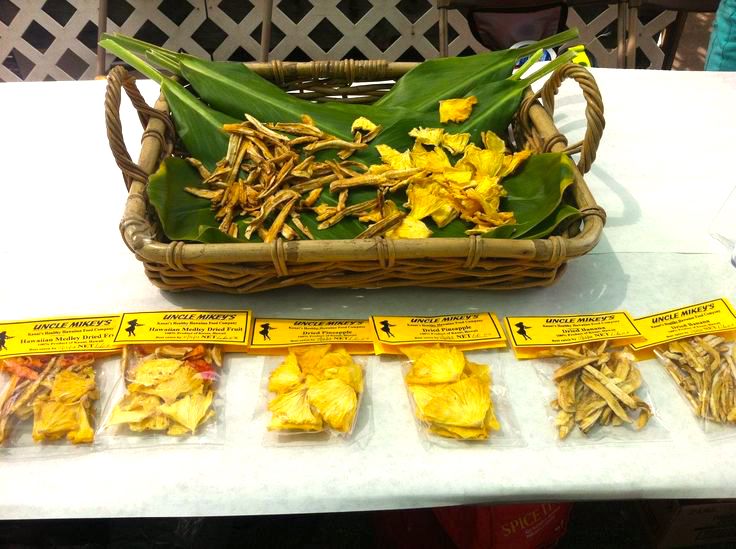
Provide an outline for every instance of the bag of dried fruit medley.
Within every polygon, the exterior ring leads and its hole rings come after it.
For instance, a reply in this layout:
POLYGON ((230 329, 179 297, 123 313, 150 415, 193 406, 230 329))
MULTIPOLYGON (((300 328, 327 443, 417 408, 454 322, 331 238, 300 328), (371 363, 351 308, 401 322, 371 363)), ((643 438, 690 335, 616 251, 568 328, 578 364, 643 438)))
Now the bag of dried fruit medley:
POLYGON ((100 427, 100 436, 108 446, 117 447, 194 443, 219 443, 224 441, 224 400, 219 391, 224 381, 223 370, 223 354, 220 346, 209 344, 165 344, 161 345, 129 345, 124 347, 116 381, 105 404, 100 427))

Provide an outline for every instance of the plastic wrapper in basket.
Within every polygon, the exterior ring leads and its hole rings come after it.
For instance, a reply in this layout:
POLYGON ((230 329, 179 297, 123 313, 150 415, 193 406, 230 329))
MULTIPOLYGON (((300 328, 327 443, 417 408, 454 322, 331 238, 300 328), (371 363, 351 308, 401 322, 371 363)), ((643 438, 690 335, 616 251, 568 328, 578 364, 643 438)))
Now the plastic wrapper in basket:
MULTIPOLYGON (((176 137, 165 100, 161 96, 153 108, 147 105, 136 88, 133 78, 120 66, 109 73, 105 106, 108 140, 129 192, 120 231, 127 246, 143 264, 147 275, 155 286, 170 291, 201 290, 234 293, 248 293, 299 285, 323 288, 370 288, 404 286, 505 290, 550 285, 558 279, 569 259, 583 255, 597 245, 605 220, 605 212, 597 205, 582 176, 591 168, 604 126, 601 96, 592 75, 580 66, 569 64, 555 72, 536 95, 528 90, 512 126, 517 144, 539 152, 581 153, 569 191, 583 218, 560 234, 533 240, 490 239, 478 237, 394 240, 379 238, 360 240, 276 241, 269 243, 201 243, 169 242, 164 236, 146 195, 146 182, 163 158, 173 153, 176 137), (572 78, 581 86, 586 102, 587 129, 583 141, 571 147, 553 124, 554 97, 565 78, 572 78), (138 163, 132 160, 123 141, 120 117, 121 90, 126 90, 145 129, 138 163)), ((248 64, 259 75, 305 93, 301 97, 318 100, 374 101, 388 86, 355 83, 397 79, 415 64, 362 61, 291 63, 276 62, 248 64), (343 97, 348 89, 352 97, 343 97)))

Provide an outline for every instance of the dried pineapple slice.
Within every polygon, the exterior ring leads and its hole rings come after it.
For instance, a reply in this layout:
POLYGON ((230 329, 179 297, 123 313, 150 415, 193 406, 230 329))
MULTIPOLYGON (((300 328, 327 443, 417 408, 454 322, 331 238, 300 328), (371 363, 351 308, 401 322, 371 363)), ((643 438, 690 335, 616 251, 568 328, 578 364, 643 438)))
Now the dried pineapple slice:
POLYGON ((433 232, 420 220, 410 216, 404 218, 400 224, 395 228, 389 231, 385 235, 385 237, 391 239, 415 239, 428 238, 433 232))
POLYGON ((426 420, 435 423, 465 427, 482 428, 485 423, 486 416, 491 404, 488 384, 475 377, 470 377, 443 387, 425 407, 423 412, 426 420))
POLYGON ((210 408, 214 395, 213 391, 208 391, 207 394, 188 394, 174 403, 160 406, 159 410, 178 423, 185 427, 193 434, 201 423, 209 416, 210 408))
POLYGON ((75 402, 80 400, 88 394, 95 391, 95 379, 93 367, 87 367, 81 372, 75 372, 67 369, 61 371, 54 377, 49 398, 56 401, 75 402))
POLYGON ((473 106, 477 104, 479 100, 474 96, 470 96, 466 98, 459 98, 443 100, 439 102, 440 123, 454 122, 459 123, 468 119, 472 112, 473 106))
POLYGON ((322 373, 322 376, 325 380, 330 379, 338 379, 353 388, 356 393, 362 393, 364 386, 364 379, 363 372, 360 366, 351 361, 350 365, 339 366, 326 368, 322 373))
POLYGON ((170 358, 160 358, 158 359, 146 360, 140 363, 135 369, 133 373, 132 381, 137 384, 145 386, 152 386, 172 377, 175 372, 183 363, 181 360, 170 358))
POLYGON ((364 131, 369 132, 375 130, 378 126, 374 123, 368 119, 364 117, 359 117, 352 123, 351 128, 351 133, 355 133, 357 131, 364 131))
POLYGON ((406 354, 414 362, 406 377, 407 384, 426 384, 447 383, 457 381, 462 374, 465 364, 465 359, 463 353, 455 347, 443 347, 436 345, 432 347, 420 347, 421 351, 410 347, 402 347, 401 351, 406 354))
POLYGON ((289 391, 297 386, 302 382, 304 378, 298 364, 296 355, 291 351, 287 356, 282 364, 272 371, 269 377, 268 390, 275 393, 281 393, 289 391))
POLYGON ((131 393, 140 392, 157 396, 162 399, 165 403, 171 403, 178 399, 181 395, 187 394, 202 393, 204 382, 202 375, 195 369, 185 364, 175 370, 169 379, 164 379, 152 386, 148 386, 137 384, 129 384, 128 389, 131 393))
POLYGON ((357 410, 358 401, 356 393, 351 386, 338 379, 328 379, 315 384, 308 389, 307 398, 309 402, 318 412, 326 423, 333 429, 340 432, 349 432, 357 410))
POLYGON ((469 142, 471 137, 470 133, 461 133, 451 134, 445 133, 442 137, 441 145, 454 155, 462 154, 469 142))
POLYGON ((409 133, 410 136, 415 138, 415 143, 423 145, 429 145, 438 147, 442 144, 444 133, 444 128, 426 128, 420 127, 412 129, 409 133))
POLYGON ((307 396, 307 389, 302 388, 298 388, 289 392, 280 394, 273 399, 268 404, 268 408, 273 414, 271 421, 268 427, 269 430, 295 430, 318 431, 322 430, 322 420, 312 412, 307 396))
POLYGON ((289 352, 294 354, 297 358, 298 364, 304 374, 313 373, 317 372, 317 365, 322 358, 330 349, 331 345, 329 343, 324 345, 312 345, 300 347, 289 348, 289 352))
POLYGON ((144 420, 155 413, 162 402, 157 396, 140 393, 129 393, 116 405, 107 423, 108 426, 119 424, 140 422, 144 420))

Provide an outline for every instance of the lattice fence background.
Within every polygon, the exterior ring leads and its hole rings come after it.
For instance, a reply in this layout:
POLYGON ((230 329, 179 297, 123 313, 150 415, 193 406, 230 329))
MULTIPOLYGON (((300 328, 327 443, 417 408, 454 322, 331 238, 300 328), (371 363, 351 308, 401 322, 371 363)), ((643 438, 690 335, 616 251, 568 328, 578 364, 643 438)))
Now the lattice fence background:
MULTIPOLYGON (((438 55, 438 14, 433 0, 280 0, 274 8, 270 59, 298 60, 352 58, 418 61, 438 55)), ((0 0, 0 81, 67 80, 95 77, 98 0, 0 0)), ((119 31, 166 47, 220 60, 228 59, 246 61, 259 58, 263 1, 256 0, 109 0, 108 32, 119 31)), ((601 66, 615 66, 615 52, 593 40, 604 29, 611 28, 616 15, 613 7, 590 19, 581 36, 601 66)), ((451 10, 449 14, 450 55, 465 55, 485 50, 471 34, 467 22, 459 12, 451 10)), ((584 20, 571 9, 568 24, 580 25, 584 20)), ((650 41, 645 41, 648 48, 655 45, 650 41)), ((108 56, 108 66, 115 60, 108 56)))

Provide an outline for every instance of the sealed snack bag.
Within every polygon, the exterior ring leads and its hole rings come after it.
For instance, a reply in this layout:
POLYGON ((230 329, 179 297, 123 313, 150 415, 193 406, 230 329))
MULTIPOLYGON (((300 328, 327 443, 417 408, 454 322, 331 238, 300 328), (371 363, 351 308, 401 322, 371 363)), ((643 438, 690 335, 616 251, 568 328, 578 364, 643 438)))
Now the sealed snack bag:
POLYGON ((695 416, 702 420, 703 429, 715 435, 730 435, 727 431, 719 430, 718 425, 736 424, 736 352, 734 342, 736 338, 736 313, 727 299, 721 298, 638 318, 634 320, 646 338, 644 342, 633 347, 641 357, 649 357, 653 353, 676 384, 695 416))
POLYGON ((203 426, 216 418, 213 404, 222 363, 222 351, 218 345, 193 345, 128 346, 123 349, 122 370, 125 393, 113 408, 106 422, 107 427, 119 426, 136 433, 148 431, 160 432, 170 436, 194 435, 201 431, 203 426))
POLYGON ((75 444, 93 442, 94 434, 95 402, 98 398, 94 366, 95 359, 93 353, 29 356, 0 359, 0 370, 9 376, 4 388, 0 392, 0 443, 11 441, 13 429, 16 425, 32 418, 32 438, 36 443, 64 439, 75 444))
POLYGON ((0 323, 0 444, 4 447, 21 447, 41 443, 73 444, 92 443, 95 437, 96 404, 99 397, 96 357, 114 352, 114 335, 120 319, 117 315, 58 318, 0 323))
MULTIPOLYGON (((641 431, 650 424, 654 413, 654 408, 633 353, 628 349, 627 344, 643 339, 627 312, 615 312, 577 315, 506 317, 505 323, 515 355, 521 359, 536 359, 543 364, 536 370, 546 382, 551 417, 559 439, 566 439, 576 432, 588 439, 602 439, 624 441, 631 438, 625 430, 641 431)), ((656 437, 660 427, 657 423, 648 438, 656 437)))
POLYGON ((416 419, 429 434, 446 438, 465 440, 488 440, 492 432, 501 429, 495 414, 491 393, 492 377, 489 365, 468 361, 463 352, 454 346, 436 344, 429 346, 407 346, 399 348, 411 363, 405 369, 405 380, 416 419))
POLYGON ((219 442, 223 441, 224 403, 219 390, 223 382, 223 350, 246 350, 251 314, 247 311, 209 311, 169 311, 124 313, 115 341, 123 346, 121 365, 118 371, 119 378, 105 407, 103 427, 108 443, 120 446, 190 440, 195 443, 206 442, 219 442))
POLYGON ((330 433, 343 437, 351 435, 356 421, 365 387, 364 370, 343 347, 324 344, 290 348, 288 354, 271 372, 267 366, 269 399, 266 406, 271 415, 267 430, 283 433, 330 433))

